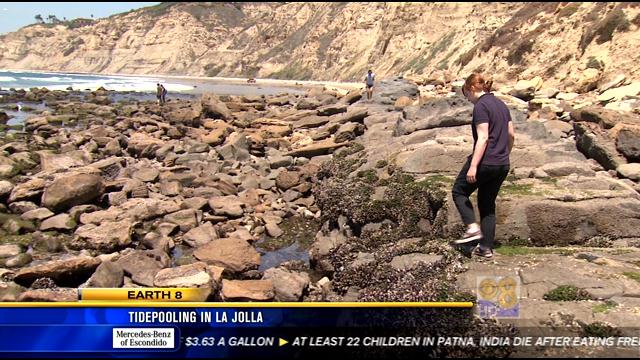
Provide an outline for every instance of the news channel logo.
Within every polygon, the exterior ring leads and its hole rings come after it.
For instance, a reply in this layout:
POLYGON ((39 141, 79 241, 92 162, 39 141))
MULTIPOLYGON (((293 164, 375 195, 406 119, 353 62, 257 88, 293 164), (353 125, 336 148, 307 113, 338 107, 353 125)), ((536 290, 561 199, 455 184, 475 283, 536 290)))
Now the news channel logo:
POLYGON ((506 276, 477 276, 477 308, 480 317, 485 319, 492 318, 519 318, 520 314, 520 306, 519 302, 520 296, 520 281, 519 276, 512 275, 506 276))

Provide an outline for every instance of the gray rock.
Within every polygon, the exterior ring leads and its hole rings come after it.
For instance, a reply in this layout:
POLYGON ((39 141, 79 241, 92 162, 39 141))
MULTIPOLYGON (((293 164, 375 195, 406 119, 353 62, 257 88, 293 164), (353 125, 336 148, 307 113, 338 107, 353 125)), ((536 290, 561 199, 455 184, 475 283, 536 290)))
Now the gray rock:
POLYGON ((14 281, 23 286, 29 286, 36 280, 40 278, 50 278, 54 280, 58 286, 77 286, 85 280, 91 275, 101 262, 98 258, 80 256, 67 259, 50 261, 45 263, 20 269, 15 276, 14 281))
POLYGON ((277 238, 283 235, 285 233, 284 232, 276 223, 268 222, 265 225, 266 230, 268 235, 272 237, 277 238))
POLYGON ((125 275, 130 276, 133 281, 138 284, 149 287, 154 287, 154 280, 159 271, 170 266, 171 261, 168 255, 162 251, 154 250, 133 250, 123 255, 117 260, 117 264, 121 266, 124 271, 125 275))
POLYGON ((144 168, 137 171, 133 174, 133 178, 134 178, 143 182, 154 182, 158 179, 159 175, 159 171, 157 169, 151 168, 144 168))
POLYGON ((16 244, 6 244, 4 245, 0 245, 0 259, 4 259, 13 257, 18 255, 23 252, 20 246, 16 244))
POLYGON ((292 202, 302 197, 302 194, 300 192, 290 189, 286 191, 285 191, 282 196, 283 200, 287 202, 292 202))
POLYGON ((634 130, 627 128, 620 130, 617 137, 616 144, 616 149, 620 152, 626 157, 628 161, 633 162, 640 162, 640 130, 634 130))
POLYGON ((241 217, 244 213, 243 206, 244 208, 244 203, 240 201, 238 197, 231 195, 227 196, 221 197, 214 197, 209 200, 209 207, 213 210, 215 215, 227 216, 234 218, 241 217))
POLYGON ((96 270, 86 283, 84 287, 95 288, 119 288, 123 286, 124 280, 124 272, 122 268, 118 263, 110 261, 103 261, 97 268, 96 270))
POLYGON ((250 159, 251 157, 249 153, 249 142, 244 134, 235 132, 230 135, 226 138, 225 144, 218 149, 218 153, 221 155, 224 160, 230 160, 245 161, 250 159))
POLYGON ((76 288, 58 288, 54 289, 44 289, 28 290, 20 294, 16 301, 20 302, 76 302, 77 300, 78 293, 76 288))
POLYGON ((271 268, 266 270, 263 276, 263 280, 271 280, 273 284, 275 292, 275 300, 283 302, 295 302, 300 301, 304 292, 308 287, 311 279, 307 273, 299 272, 295 272, 280 268, 271 268))
POLYGON ((45 188, 46 184, 45 180, 38 178, 34 178, 24 183, 18 184, 12 190, 7 203, 12 203, 18 201, 27 201, 35 199, 40 197, 45 188))
POLYGON ((334 140, 337 143, 353 140, 357 137, 363 134, 365 130, 365 126, 363 124, 355 123, 346 123, 342 125, 337 131, 334 140))
POLYGON ((183 237, 184 242, 190 246, 196 248, 204 245, 219 237, 216 230, 210 222, 206 222, 205 224, 195 228, 186 233, 183 237))
POLYGON ((0 182, 0 198, 4 199, 8 197, 15 186, 12 183, 8 181, 3 180, 1 181, 0 182))
POLYGON ((73 238, 69 245, 70 248, 77 249, 92 249, 107 253, 114 252, 131 244, 131 237, 134 225, 129 219, 116 222, 108 221, 101 222, 99 226, 92 224, 83 225, 76 230, 73 238))
POLYGON ((439 255, 426 254, 418 253, 411 253, 413 254, 408 254, 394 257, 390 264, 394 269, 401 270, 410 270, 421 264, 431 265, 441 260, 443 256, 439 255))
POLYGON ((180 194, 182 190, 182 185, 181 183, 176 181, 171 181, 173 182, 164 182, 160 184, 160 191, 162 195, 169 196, 175 196, 180 195, 180 194))
POLYGON ((267 301, 272 300, 275 296, 275 292, 274 285, 271 280, 222 280, 221 296, 224 301, 267 301))
POLYGON ((101 177, 93 174, 78 174, 60 178, 47 187, 42 198, 42 205, 54 211, 58 211, 65 210, 76 205, 84 204, 92 201, 98 198, 104 192, 104 185, 101 177))
POLYGON ((180 230, 184 232, 188 231, 198 226, 198 218, 196 210, 190 209, 186 209, 169 214, 164 217, 165 221, 170 222, 176 224, 180 226, 180 230))
POLYGON ((19 297, 27 289, 13 282, 0 282, 0 301, 5 302, 16 302, 19 297))
POLYGON ((23 267, 29 264, 33 259, 31 254, 29 253, 22 253, 11 258, 7 259, 3 266, 5 266, 9 268, 16 268, 23 267))
POLYGON ((174 248, 175 244, 173 240, 165 234, 159 234, 154 232, 150 232, 145 235, 142 241, 142 244, 145 248, 153 250, 159 250, 168 254, 172 248, 174 248))
POLYGON ((627 178, 633 180, 637 182, 640 181, 640 163, 632 163, 630 164, 623 164, 619 166, 616 170, 619 175, 625 178, 627 178))
MULTIPOLYGON (((154 281, 154 286, 159 287, 201 288, 212 288, 214 285, 211 277, 207 270, 207 265, 202 262, 198 262, 173 268, 169 268, 161 270, 156 274, 154 281)), ((201 301, 205 301, 209 294, 208 292, 201 301)))
POLYGON ((40 231, 53 230, 73 230, 77 225, 75 221, 67 214, 63 213, 49 218, 43 221, 40 226, 40 231))
POLYGON ((271 169, 275 169, 283 167, 288 167, 292 165, 294 160, 292 156, 285 156, 280 155, 271 157, 268 158, 269 164, 271 169))
POLYGON ((37 210, 39 208, 35 203, 27 201, 19 201, 9 204, 9 208, 13 214, 23 214, 29 211, 37 210))
POLYGON ((553 177, 566 176, 571 174, 575 174, 584 176, 588 176, 592 177, 595 176, 595 172, 587 163, 556 162, 554 163, 549 163, 542 166, 541 169, 548 175, 553 177))
POLYGON ((228 120, 232 119, 232 115, 230 110, 228 108, 218 97, 214 95, 209 93, 204 93, 201 99, 202 109, 202 114, 204 118, 228 120))
POLYGON ((21 217, 24 220, 36 220, 40 221, 48 218, 54 215, 56 215, 48 209, 44 208, 39 208, 37 209, 28 211, 22 214, 21 217))
POLYGON ((209 243, 198 248, 193 253, 196 259, 206 262, 208 264, 222 267, 231 272, 239 273, 259 268, 260 262, 260 254, 247 242, 243 240, 235 238, 225 238, 213 240, 209 243))

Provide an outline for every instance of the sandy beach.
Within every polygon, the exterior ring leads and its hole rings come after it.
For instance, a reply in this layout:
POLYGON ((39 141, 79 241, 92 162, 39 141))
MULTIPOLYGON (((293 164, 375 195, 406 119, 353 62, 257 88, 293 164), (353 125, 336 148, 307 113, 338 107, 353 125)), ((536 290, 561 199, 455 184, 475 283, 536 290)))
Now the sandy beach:
POLYGON ((329 89, 339 89, 347 91, 355 89, 361 89, 364 87, 363 83, 355 82, 321 81, 299 80, 289 80, 262 78, 255 78, 256 83, 247 83, 248 78, 215 77, 176 75, 154 74, 133 74, 111 73, 97 73, 77 71, 58 71, 42 70, 20 69, 0 69, 0 71, 27 72, 53 74, 77 74, 101 76, 115 76, 140 78, 171 79, 195 81, 199 83, 220 84, 255 85, 256 86, 270 86, 300 88, 312 88, 325 87, 329 89))

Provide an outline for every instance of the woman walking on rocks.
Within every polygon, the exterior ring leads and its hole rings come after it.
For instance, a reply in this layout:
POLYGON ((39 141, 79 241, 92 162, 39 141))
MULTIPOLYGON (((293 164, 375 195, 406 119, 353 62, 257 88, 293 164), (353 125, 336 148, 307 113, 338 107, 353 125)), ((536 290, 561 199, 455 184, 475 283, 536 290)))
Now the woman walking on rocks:
POLYGON ((464 97, 474 104, 472 120, 472 133, 474 141, 473 153, 468 158, 456 179, 452 191, 453 198, 456 206, 467 229, 462 239, 454 240, 454 244, 464 244, 479 240, 478 246, 473 250, 473 254, 487 258, 492 258, 496 224, 495 203, 499 190, 509 171, 510 165, 509 155, 513 146, 515 135, 514 129, 509 110, 503 101, 497 98, 491 93, 492 81, 486 81, 482 75, 474 73, 467 78, 462 90, 464 97), (468 197, 477 189, 478 191, 478 205, 481 220, 479 225, 476 221, 472 203, 468 197))

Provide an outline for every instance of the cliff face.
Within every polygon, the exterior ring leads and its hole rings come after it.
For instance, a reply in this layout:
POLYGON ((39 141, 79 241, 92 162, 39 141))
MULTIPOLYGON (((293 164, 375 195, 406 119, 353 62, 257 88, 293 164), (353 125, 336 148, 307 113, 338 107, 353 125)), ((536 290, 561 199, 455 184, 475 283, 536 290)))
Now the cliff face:
POLYGON ((586 68, 596 69, 599 76, 623 74, 630 78, 638 78, 640 66, 640 6, 632 3, 492 3, 166 3, 99 20, 84 26, 52 25, 32 25, 0 37, 0 68, 143 74, 260 77, 324 80, 360 80, 369 67, 380 77, 391 75, 427 75, 444 70, 452 76, 464 76, 474 70, 485 71, 504 81, 541 76, 548 84, 569 86, 580 82, 586 68))

